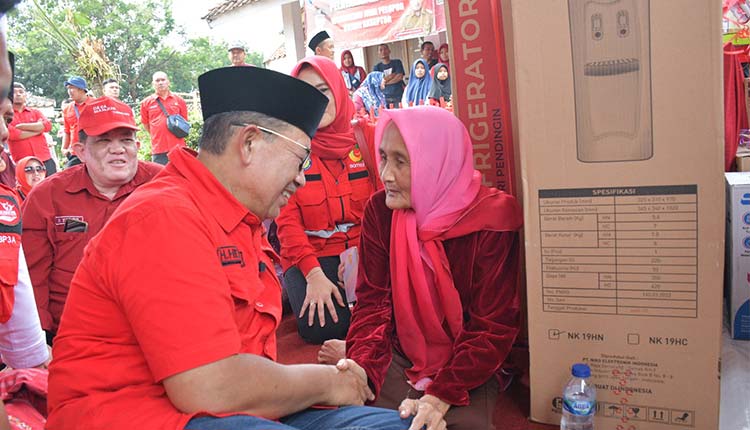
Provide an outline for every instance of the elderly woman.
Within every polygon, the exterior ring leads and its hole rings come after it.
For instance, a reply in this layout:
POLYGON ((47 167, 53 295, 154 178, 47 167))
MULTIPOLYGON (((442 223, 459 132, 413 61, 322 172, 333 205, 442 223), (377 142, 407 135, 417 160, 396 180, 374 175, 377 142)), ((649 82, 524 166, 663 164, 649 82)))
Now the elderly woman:
POLYGON ((365 205, 374 190, 364 159, 357 146, 351 122, 354 112, 353 105, 339 71, 334 62, 322 56, 312 56, 301 60, 292 72, 293 76, 314 86, 329 98, 329 103, 311 143, 310 159, 304 166, 306 185, 293 194, 276 219, 282 262, 285 272, 285 284, 291 306, 298 319, 298 332, 305 341, 318 344, 329 339, 344 339, 349 326, 350 313, 343 288, 338 285, 338 268, 342 252, 359 244, 361 220, 365 205))
POLYGON ((370 385, 377 397, 376 405, 399 408, 403 416, 415 415, 412 428, 437 425, 444 419, 450 429, 493 429, 492 416, 498 389, 495 375, 509 354, 520 325, 518 286, 519 260, 519 230, 522 224, 522 213, 514 197, 503 192, 482 186, 480 174, 474 169, 470 138, 463 124, 447 110, 429 106, 384 111, 377 125, 375 142, 379 142, 379 170, 385 189, 374 194, 366 208, 363 220, 356 304, 346 342, 346 355, 365 369, 370 385), (414 127, 428 123, 431 127, 414 127))

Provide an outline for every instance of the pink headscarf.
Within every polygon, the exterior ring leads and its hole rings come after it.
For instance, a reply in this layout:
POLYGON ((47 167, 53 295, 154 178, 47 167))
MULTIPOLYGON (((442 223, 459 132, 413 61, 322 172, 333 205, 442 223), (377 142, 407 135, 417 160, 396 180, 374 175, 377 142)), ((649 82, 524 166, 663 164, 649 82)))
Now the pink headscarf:
MULTIPOLYGON (((391 282, 397 332, 402 348, 414 366, 405 373, 415 388, 423 389, 452 356, 453 343, 463 326, 463 314, 461 300, 454 285, 449 263, 443 247, 443 240, 459 237, 478 231, 516 231, 522 226, 522 213, 515 198, 509 194, 482 186, 480 173, 474 169, 472 145, 466 128, 454 115, 444 109, 430 106, 421 106, 410 108, 384 111, 378 122, 375 134, 375 142, 381 143, 386 126, 392 121, 401 133, 409 154, 411 170, 411 209, 394 210, 391 225, 390 260, 391 282)), ((379 150, 375 153, 380 165, 379 150)))

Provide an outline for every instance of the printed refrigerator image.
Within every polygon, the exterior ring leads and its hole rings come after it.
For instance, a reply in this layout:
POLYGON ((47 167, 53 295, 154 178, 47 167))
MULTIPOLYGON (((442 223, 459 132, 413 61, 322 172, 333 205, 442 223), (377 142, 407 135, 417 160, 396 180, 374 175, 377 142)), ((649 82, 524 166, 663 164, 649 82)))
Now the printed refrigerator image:
POLYGON ((577 0, 546 2, 544 6, 525 0, 512 1, 512 16, 516 114, 524 202, 524 229, 530 361, 531 420, 551 424, 561 424, 563 391, 573 363, 584 363, 591 371, 587 380, 597 389, 594 428, 638 430, 706 430, 718 428, 724 246, 723 103, 721 4, 700 0, 577 0))
POLYGON ((575 95, 577 150, 578 160, 585 162, 631 161, 649 159, 653 152, 651 105, 650 32, 649 1, 629 0, 568 0, 575 95))

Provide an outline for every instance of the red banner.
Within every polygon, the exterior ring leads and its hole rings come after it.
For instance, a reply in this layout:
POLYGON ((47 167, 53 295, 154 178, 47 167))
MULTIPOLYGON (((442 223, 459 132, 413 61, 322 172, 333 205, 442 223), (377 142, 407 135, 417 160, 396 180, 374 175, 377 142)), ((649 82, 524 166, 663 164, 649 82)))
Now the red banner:
POLYGON ((446 23, 445 10, 444 4, 446 0, 435 0, 435 12, 436 32, 446 31, 447 27, 446 23))
POLYGON ((510 101, 500 0, 452 0, 444 2, 448 17, 453 93, 453 109, 469 131, 473 143, 475 168, 482 173, 484 184, 515 194, 513 179, 514 165, 514 153, 510 112, 510 101))
POLYGON ((441 9, 441 21, 436 23, 435 0, 305 0, 305 14, 307 26, 307 40, 320 30, 326 30, 333 39, 337 50, 376 45, 393 41, 425 36, 436 33, 440 27, 445 28, 445 19, 441 9))

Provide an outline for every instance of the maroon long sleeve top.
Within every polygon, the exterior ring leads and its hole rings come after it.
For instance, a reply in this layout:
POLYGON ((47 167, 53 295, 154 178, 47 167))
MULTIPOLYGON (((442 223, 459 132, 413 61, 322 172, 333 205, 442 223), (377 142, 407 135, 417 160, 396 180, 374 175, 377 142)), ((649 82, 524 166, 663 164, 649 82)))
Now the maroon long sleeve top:
MULTIPOLYGON (((518 294, 519 252, 519 237, 517 232, 480 231, 443 242, 453 279, 460 296, 464 318, 463 327, 454 341, 452 358, 438 372, 425 392, 453 405, 467 405, 470 401, 468 391, 480 386, 493 377, 508 355, 520 328, 520 302, 518 294)), ((391 362, 393 348, 403 354, 395 327, 394 309, 392 301, 389 256, 392 211, 385 204, 385 193, 381 191, 374 195, 366 207, 362 225, 357 297, 346 342, 347 356, 363 367, 376 397, 380 393, 387 370, 391 362)))

